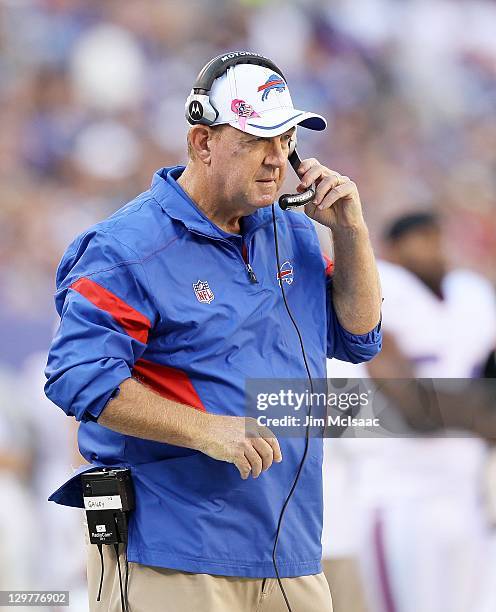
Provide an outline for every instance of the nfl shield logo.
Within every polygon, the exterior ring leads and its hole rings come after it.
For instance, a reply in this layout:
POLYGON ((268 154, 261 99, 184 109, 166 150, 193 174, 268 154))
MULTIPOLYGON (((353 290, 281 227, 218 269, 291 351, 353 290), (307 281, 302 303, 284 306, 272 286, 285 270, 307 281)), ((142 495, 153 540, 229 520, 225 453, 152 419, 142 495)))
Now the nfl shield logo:
POLYGON ((214 295, 212 291, 209 286, 207 281, 198 280, 197 282, 193 284, 193 288, 196 296, 199 302, 206 303, 210 303, 214 299, 214 295))

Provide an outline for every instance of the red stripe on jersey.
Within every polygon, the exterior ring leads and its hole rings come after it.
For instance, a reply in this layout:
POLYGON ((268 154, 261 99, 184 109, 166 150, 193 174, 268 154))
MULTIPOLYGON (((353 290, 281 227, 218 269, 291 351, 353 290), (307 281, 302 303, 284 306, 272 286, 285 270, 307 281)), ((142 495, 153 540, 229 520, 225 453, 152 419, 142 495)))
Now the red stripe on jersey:
POLYGON ((334 263, 327 255, 323 254, 322 253, 325 263, 326 263, 325 274, 327 276, 332 276, 334 269, 334 263))
POLYGON ((184 404, 205 412, 206 410, 187 374, 181 370, 152 362, 140 358, 135 364, 133 371, 133 376, 138 380, 162 396, 182 404, 184 404))
POLYGON ((83 277, 72 284, 71 288, 81 294, 98 308, 110 314, 116 321, 126 332, 130 336, 138 341, 147 344, 148 334, 151 324, 148 318, 130 306, 118 297, 97 283, 87 278, 83 277))

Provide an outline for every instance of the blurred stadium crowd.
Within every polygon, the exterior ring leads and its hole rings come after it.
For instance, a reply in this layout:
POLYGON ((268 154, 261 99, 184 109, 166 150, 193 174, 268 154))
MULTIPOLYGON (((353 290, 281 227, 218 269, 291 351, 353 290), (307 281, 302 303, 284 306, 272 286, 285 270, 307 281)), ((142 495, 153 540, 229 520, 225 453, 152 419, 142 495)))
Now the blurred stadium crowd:
MULTIPOLYGON (((226 50, 248 49, 263 53, 282 66, 296 104, 323 114, 330 120, 326 134, 300 134, 300 153, 320 158, 325 164, 353 178, 358 184, 375 246, 381 250, 381 234, 387 222, 405 210, 438 210, 443 216, 448 256, 452 264, 472 268, 496 283, 496 18, 496 2, 487 0, 303 0, 299 2, 232 0, 0 0, 0 321, 2 332, 0 408, 0 470, 4 479, 17 482, 19 496, 36 493, 39 505, 58 482, 54 475, 74 459, 70 448, 48 461, 54 468, 44 472, 45 487, 33 484, 32 462, 43 449, 72 437, 57 409, 42 401, 38 376, 44 364, 37 351, 45 351, 56 323, 52 299, 55 268, 66 246, 78 232, 112 212, 148 186, 154 169, 186 160, 184 102, 199 69, 211 57, 226 50), (24 411, 16 408, 19 389, 33 388, 24 411), (25 414, 35 403, 43 417, 37 425, 25 414)), ((39 564, 47 554, 32 552, 39 564)))

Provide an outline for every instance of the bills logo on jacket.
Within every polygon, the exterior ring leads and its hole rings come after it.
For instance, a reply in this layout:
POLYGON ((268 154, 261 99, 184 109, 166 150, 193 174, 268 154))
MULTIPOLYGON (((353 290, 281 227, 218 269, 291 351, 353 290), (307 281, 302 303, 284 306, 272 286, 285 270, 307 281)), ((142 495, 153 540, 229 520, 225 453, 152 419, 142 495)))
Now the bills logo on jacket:
POLYGON ((279 272, 277 276, 279 282, 284 281, 290 285, 293 283, 294 278, 293 271, 293 267, 291 263, 287 260, 282 264, 279 272))
POLYGON ((209 303, 215 298, 214 294, 210 288, 208 282, 199 280, 193 284, 193 288, 196 296, 199 302, 205 303, 209 303))

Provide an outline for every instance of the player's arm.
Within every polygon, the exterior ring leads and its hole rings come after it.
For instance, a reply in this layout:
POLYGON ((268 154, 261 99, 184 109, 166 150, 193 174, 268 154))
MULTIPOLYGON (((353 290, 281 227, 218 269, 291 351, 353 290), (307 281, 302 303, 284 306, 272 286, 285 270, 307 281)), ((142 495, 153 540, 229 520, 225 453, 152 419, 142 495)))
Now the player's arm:
POLYGON ((383 331, 382 340, 382 349, 379 355, 367 365, 370 376, 375 379, 415 379, 414 366, 410 359, 405 355, 398 345, 394 337, 391 333, 383 331))
POLYGON ((370 375, 380 386, 381 392, 391 399, 394 405, 403 415, 411 427, 421 432, 433 432, 446 429, 457 429, 469 431, 488 440, 496 440, 496 415, 491 405, 490 390, 481 379, 473 379, 464 387, 453 393, 437 387, 428 378, 424 381, 416 377, 413 364, 400 348, 392 334, 383 332, 383 345, 381 353, 367 365, 370 375))

